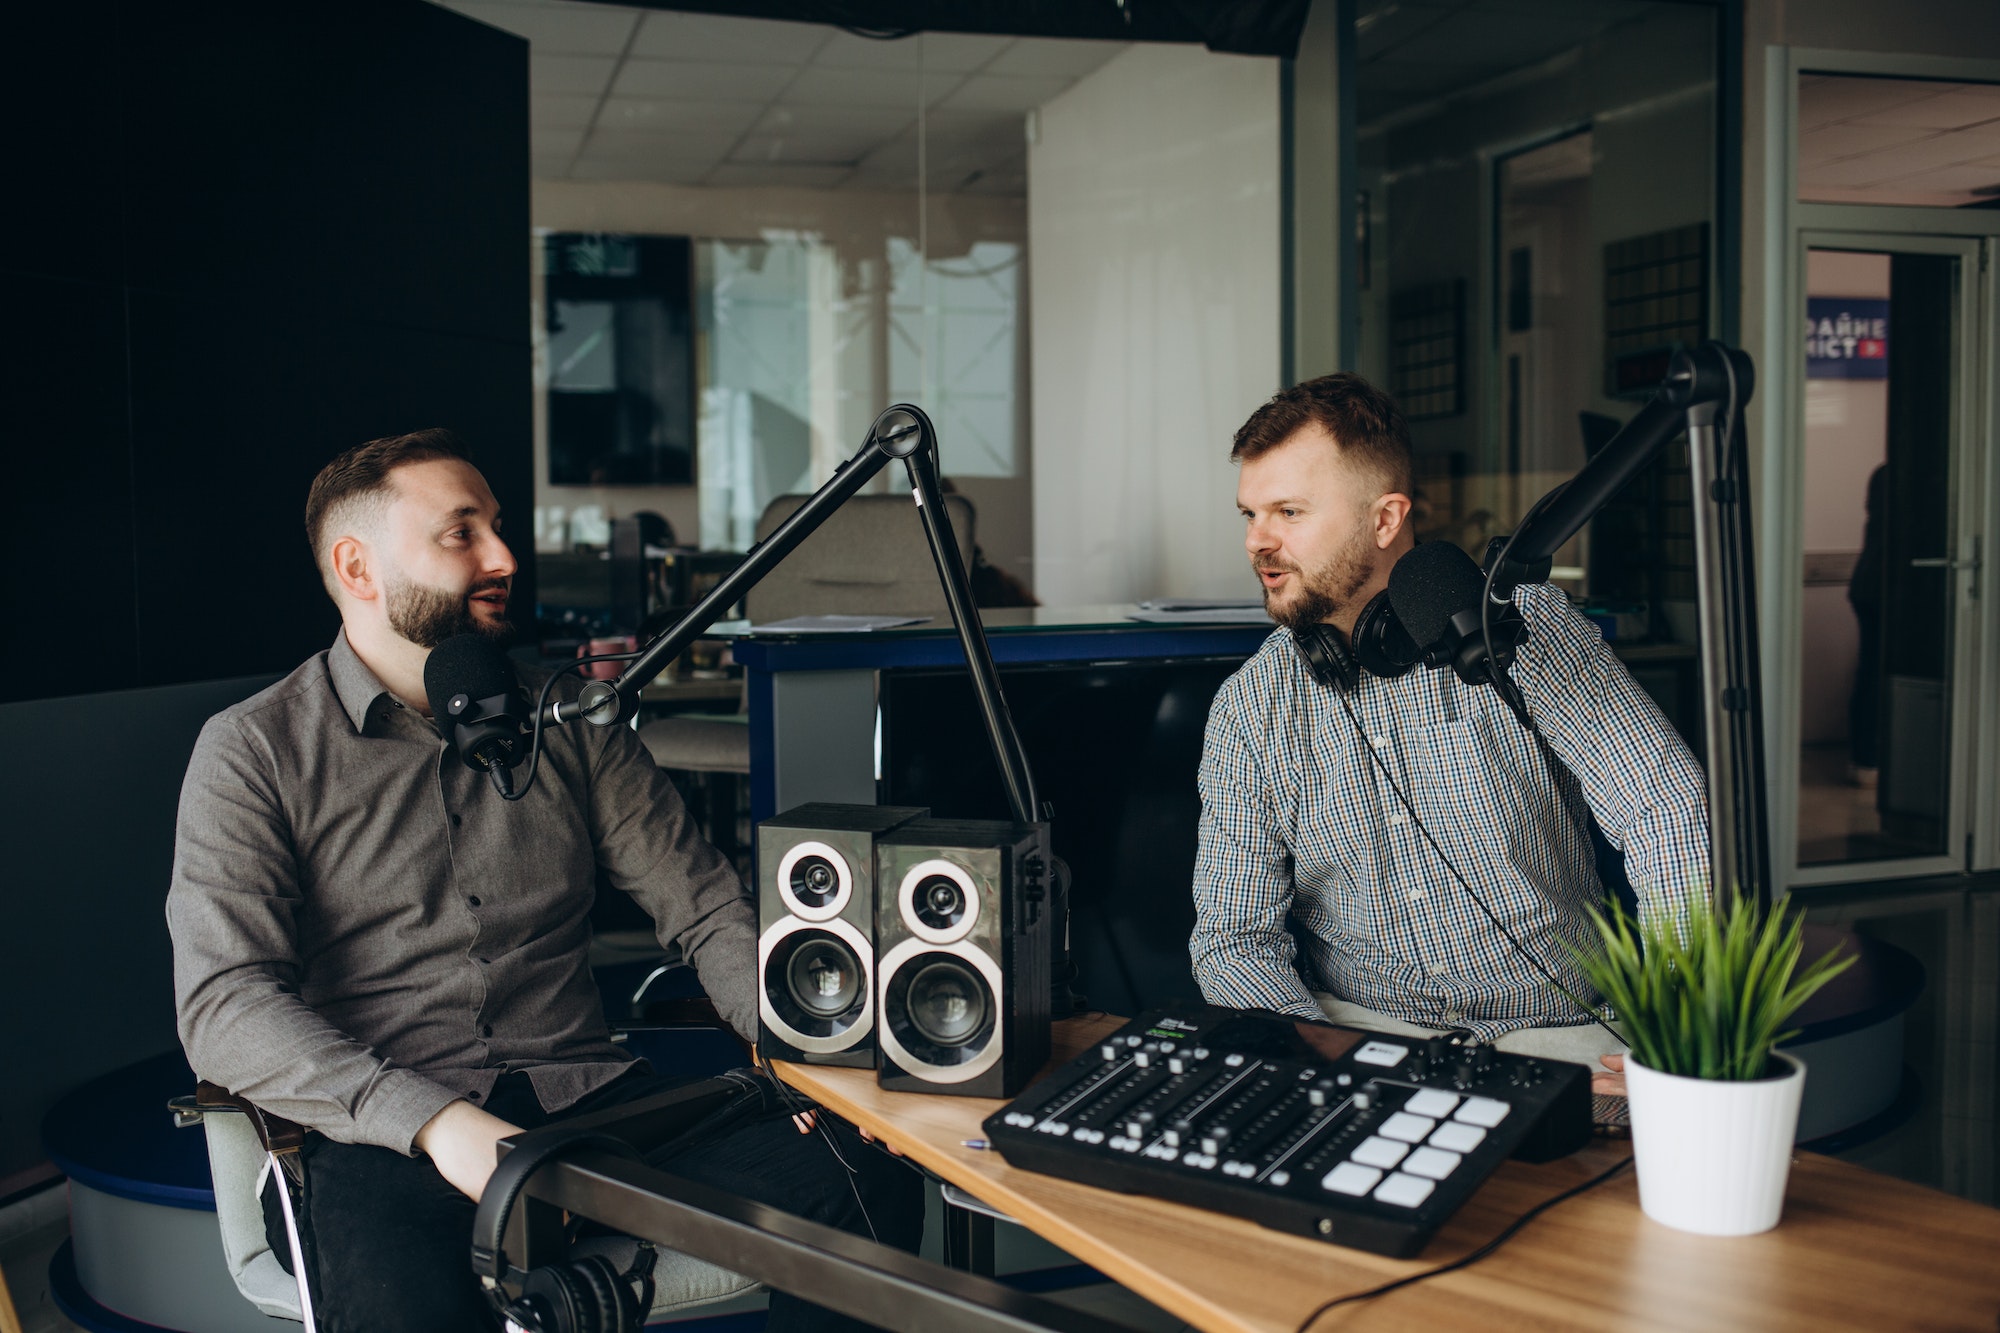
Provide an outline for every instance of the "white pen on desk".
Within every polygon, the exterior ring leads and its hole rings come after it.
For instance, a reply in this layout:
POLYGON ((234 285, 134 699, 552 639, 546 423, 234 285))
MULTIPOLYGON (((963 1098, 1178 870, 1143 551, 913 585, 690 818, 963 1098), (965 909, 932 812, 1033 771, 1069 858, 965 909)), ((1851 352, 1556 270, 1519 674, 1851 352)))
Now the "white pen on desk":
POLYGON ((961 1146, 968 1149, 984 1151, 989 1150, 991 1146, 989 1140, 982 1138, 961 1140, 961 1146))

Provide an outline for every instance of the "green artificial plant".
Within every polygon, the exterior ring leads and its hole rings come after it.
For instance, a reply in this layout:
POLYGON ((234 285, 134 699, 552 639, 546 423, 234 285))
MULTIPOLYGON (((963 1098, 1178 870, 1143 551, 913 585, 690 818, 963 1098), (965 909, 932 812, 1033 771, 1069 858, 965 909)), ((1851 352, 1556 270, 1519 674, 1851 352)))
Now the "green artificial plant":
POLYGON ((1571 950, 1591 983, 1612 1007, 1635 1059, 1656 1072, 1714 1080, 1755 1080, 1768 1076, 1772 1047, 1796 1033, 1779 1029, 1809 998, 1855 960, 1836 949, 1801 968, 1803 914, 1787 912, 1784 898, 1765 912, 1739 894, 1729 893, 1719 907, 1700 893, 1692 895, 1684 934, 1667 912, 1639 925, 1618 902, 1591 914, 1601 947, 1594 951, 1571 950))

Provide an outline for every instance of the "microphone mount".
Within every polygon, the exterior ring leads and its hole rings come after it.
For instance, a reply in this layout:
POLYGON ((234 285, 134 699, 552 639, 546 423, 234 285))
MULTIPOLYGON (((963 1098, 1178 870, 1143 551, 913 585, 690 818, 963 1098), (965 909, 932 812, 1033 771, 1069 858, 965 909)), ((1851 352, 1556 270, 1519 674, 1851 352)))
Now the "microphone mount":
POLYGON ((1739 418, 1754 389, 1754 366, 1746 353, 1713 340, 1674 352, 1666 377, 1651 399, 1573 478, 1542 496, 1512 535, 1488 544, 1483 614, 1511 605, 1516 586, 1548 579, 1554 553, 1684 430, 1688 435, 1704 696, 1704 724, 1713 883, 1768 905, 1772 889, 1747 453, 1739 418))

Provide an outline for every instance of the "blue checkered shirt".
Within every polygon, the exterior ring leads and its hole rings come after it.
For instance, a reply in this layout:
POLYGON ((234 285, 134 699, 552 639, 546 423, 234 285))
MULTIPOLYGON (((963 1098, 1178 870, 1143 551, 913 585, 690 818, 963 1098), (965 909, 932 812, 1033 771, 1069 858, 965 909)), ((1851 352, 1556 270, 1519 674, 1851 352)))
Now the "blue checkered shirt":
POLYGON ((1374 746, 1454 864, 1525 947, 1581 999, 1599 1002, 1562 943, 1593 939, 1584 908, 1604 901, 1586 821, 1591 814, 1624 857, 1645 920, 1664 912, 1684 921, 1687 893, 1707 884, 1708 834, 1704 776, 1687 747, 1588 621, 1548 584, 1516 593, 1528 630, 1512 669, 1530 712, 1564 768, 1553 770, 1493 688, 1465 686, 1449 669, 1417 669, 1395 680, 1365 676, 1352 696, 1358 732, 1335 691, 1316 682, 1282 628, 1219 690, 1209 716, 1199 780, 1203 804, 1194 886, 1197 920, 1190 946, 1195 978, 1211 1003, 1318 1017, 1313 988, 1420 1026, 1467 1029, 1487 1040, 1520 1028, 1575 1025, 1589 1020, 1522 959, 1446 870, 1362 747, 1374 746))

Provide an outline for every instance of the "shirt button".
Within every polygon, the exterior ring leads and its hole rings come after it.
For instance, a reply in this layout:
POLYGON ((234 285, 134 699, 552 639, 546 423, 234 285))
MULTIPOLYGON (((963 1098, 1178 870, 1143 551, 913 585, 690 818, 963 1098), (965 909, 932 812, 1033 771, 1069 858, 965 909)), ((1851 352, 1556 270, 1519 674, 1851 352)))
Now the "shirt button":
POLYGON ((481 899, 477 895, 469 896, 467 900, 470 906, 475 909, 481 906, 481 899))
POLYGON ((1385 735, 1374 735, 1369 738, 1372 745, 1378 748, 1386 746, 1389 742, 1389 738, 1385 735))
POLYGON ((490 1024, 482 1026, 481 1031, 482 1037, 490 1038, 493 1034, 494 1028, 490 1024))
POLYGON ((1408 821, 1408 817, 1406 813, 1399 810, 1391 812, 1388 817, 1388 822, 1392 825, 1402 825, 1408 821))
POLYGON ((481 1100, 482 1094, 476 1090, 468 1093, 467 1096, 468 1100, 476 1102, 481 1100))
POLYGON ((462 826, 462 817, 454 812, 450 817, 450 822, 454 828, 462 826))
POLYGON ((1422 889, 1415 889, 1410 892, 1408 896, 1411 901, 1419 901, 1426 897, 1426 891, 1422 889))

